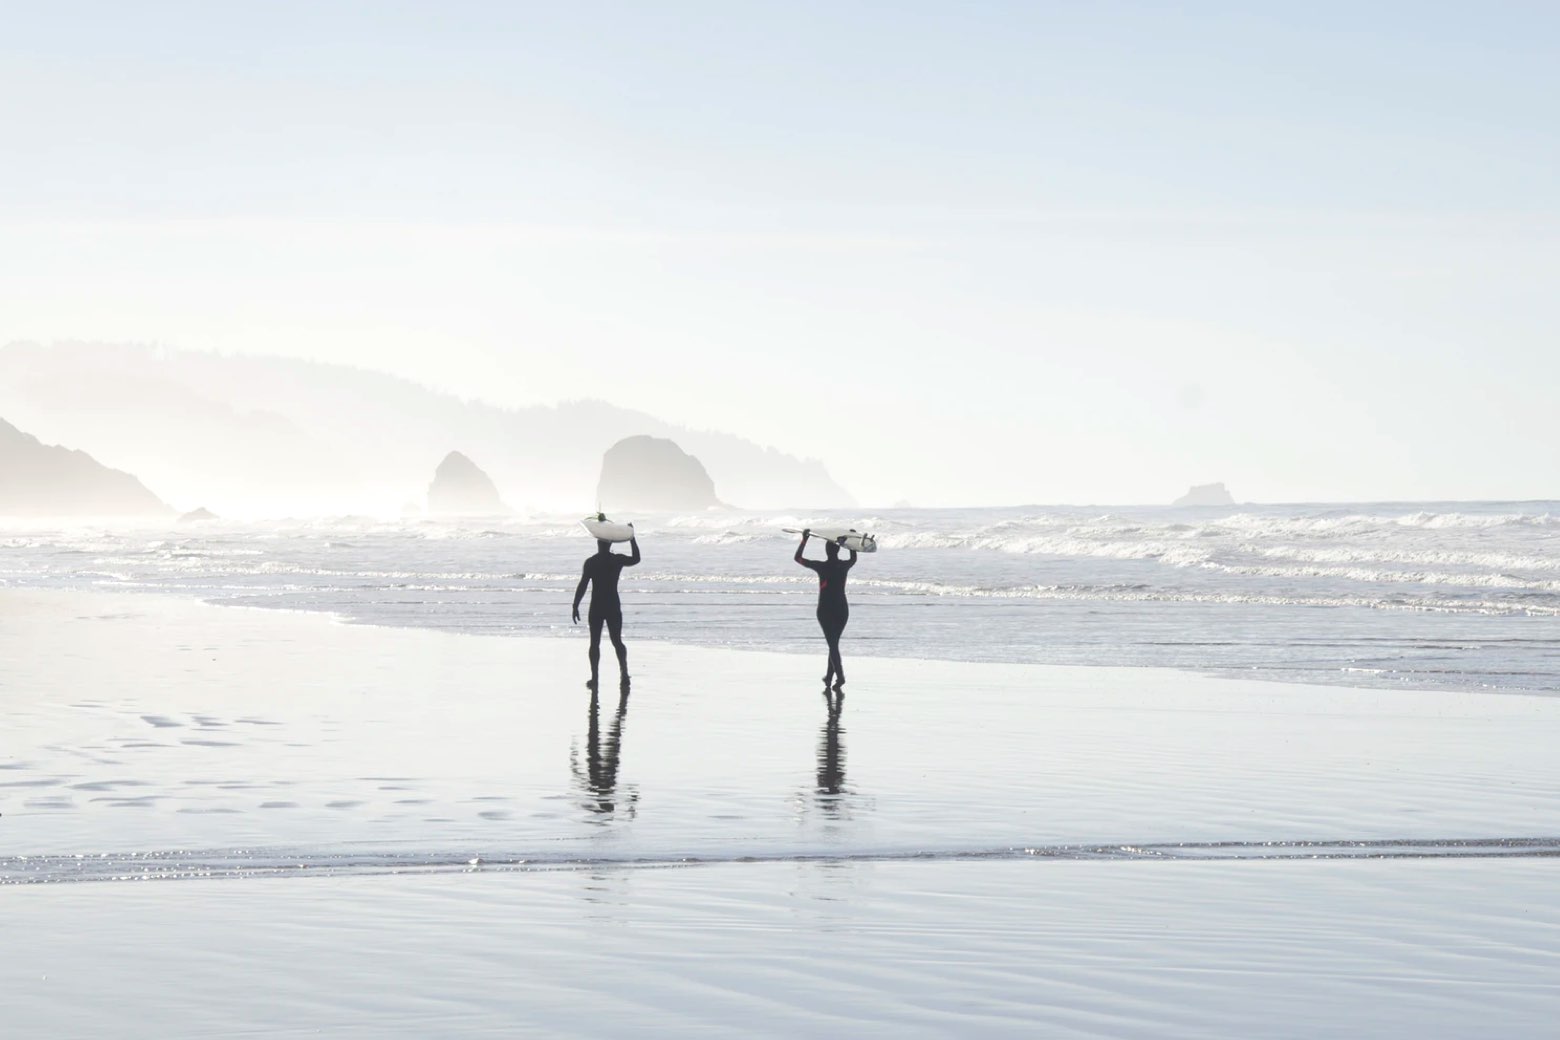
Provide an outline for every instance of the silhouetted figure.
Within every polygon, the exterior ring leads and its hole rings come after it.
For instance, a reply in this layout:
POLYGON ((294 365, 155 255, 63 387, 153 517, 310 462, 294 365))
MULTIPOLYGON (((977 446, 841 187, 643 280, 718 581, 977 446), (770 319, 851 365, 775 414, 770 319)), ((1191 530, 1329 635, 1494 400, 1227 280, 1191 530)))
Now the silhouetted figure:
POLYGON ((845 595, 846 575, 857 559, 857 552, 848 548, 849 560, 839 559, 839 545, 833 542, 825 542, 827 559, 823 561, 805 560, 803 553, 810 537, 810 529, 803 531, 800 543, 794 557, 797 563, 816 572, 820 580, 819 598, 816 615, 829 648, 827 669, 823 681, 826 687, 832 682, 835 690, 841 690, 845 682, 845 678, 838 642, 849 619, 849 606, 845 595))
MULTIPOLYGON (((625 724, 629 693, 626 689, 621 692, 616 712, 603 742, 599 722, 599 702, 595 693, 591 696, 584 764, 582 768, 578 758, 573 756, 572 768, 590 800, 584 806, 591 812, 607 815, 613 813, 617 807, 616 790, 621 754, 623 728, 625 724)), ((633 795, 629 799, 629 811, 632 816, 633 795)))
POLYGON ((619 577, 623 568, 636 565, 642 560, 636 538, 630 538, 631 556, 612 553, 610 541, 598 540, 598 552, 585 560, 581 579, 575 593, 572 613, 573 623, 580 621, 579 606, 588 585, 592 587, 588 617, 590 633, 589 657, 591 677, 587 685, 594 693, 598 688, 601 630, 605 623, 620 665, 621 687, 627 690, 630 680, 627 665, 627 651, 621 637, 622 614, 618 588, 619 577))

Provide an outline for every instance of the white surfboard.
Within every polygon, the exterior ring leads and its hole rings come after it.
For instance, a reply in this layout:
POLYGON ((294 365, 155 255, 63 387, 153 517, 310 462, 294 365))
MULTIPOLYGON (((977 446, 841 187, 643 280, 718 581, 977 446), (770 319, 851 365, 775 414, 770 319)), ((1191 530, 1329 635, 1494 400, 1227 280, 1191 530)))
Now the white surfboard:
MULTIPOLYGON (((810 532, 811 537, 837 544, 859 553, 868 553, 878 551, 874 535, 861 533, 853 529, 837 528, 812 528, 810 532)), ((784 528, 785 533, 800 534, 802 529, 784 528)))
POLYGON ((611 542, 627 542, 635 537, 635 533, 632 523, 625 524, 607 520, 598 516, 585 517, 581 522, 585 529, 596 539, 611 542))

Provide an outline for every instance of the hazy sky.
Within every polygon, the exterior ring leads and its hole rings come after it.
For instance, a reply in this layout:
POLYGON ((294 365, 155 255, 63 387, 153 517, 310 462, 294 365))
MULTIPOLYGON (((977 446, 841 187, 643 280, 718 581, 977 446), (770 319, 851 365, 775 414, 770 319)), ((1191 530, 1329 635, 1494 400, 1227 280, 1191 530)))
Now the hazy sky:
POLYGON ((1560 5, 1465 3, 412 3, 0 3, 0 340, 94 339, 300 356, 386 369, 465 396, 513 405, 592 396, 818 457, 865 502, 1155 502, 1215 479, 1250 500, 1560 496, 1555 398, 1560 386, 1560 5))

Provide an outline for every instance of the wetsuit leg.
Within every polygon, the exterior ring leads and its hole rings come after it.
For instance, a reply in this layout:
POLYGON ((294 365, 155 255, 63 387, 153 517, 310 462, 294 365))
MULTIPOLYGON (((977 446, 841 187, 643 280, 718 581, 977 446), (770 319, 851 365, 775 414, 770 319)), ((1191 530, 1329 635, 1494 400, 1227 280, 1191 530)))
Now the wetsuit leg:
POLYGON ((840 639, 848 622, 849 614, 848 604, 842 604, 837 615, 837 625, 835 629, 831 646, 836 682, 836 686, 842 685, 845 681, 842 658, 839 646, 840 639))
POLYGON ((620 666, 620 675, 622 683, 627 683, 629 676, 627 665, 627 652, 626 647, 622 640, 622 615, 620 609, 606 613, 605 620, 609 636, 617 656, 620 666))
POLYGON ((832 678, 837 682, 844 682, 843 666, 839 650, 839 641, 848 620, 848 606, 844 604, 834 604, 820 603, 817 612, 817 618, 828 645, 828 665, 825 677, 826 684, 832 678))
POLYGON ((600 643, 604 617, 592 609, 588 617, 590 636, 590 641, 588 655, 591 671, 590 686, 593 691, 597 689, 599 673, 600 643))

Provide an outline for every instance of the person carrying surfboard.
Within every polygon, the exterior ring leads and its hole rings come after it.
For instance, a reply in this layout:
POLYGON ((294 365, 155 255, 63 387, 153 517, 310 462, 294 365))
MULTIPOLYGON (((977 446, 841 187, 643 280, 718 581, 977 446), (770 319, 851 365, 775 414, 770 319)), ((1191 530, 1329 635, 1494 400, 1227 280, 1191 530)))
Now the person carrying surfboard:
POLYGON ((584 561, 582 576, 574 596, 572 615, 573 623, 580 621, 579 607, 587 586, 591 586, 591 600, 588 612, 590 634, 589 657, 591 676, 587 685, 594 693, 598 688, 601 632, 605 624, 619 662, 622 689, 626 690, 631 682, 627 667, 627 651, 621 637, 622 614, 617 582, 623 568, 636 565, 642 561, 636 537, 630 533, 631 556, 611 552, 611 541, 597 539, 598 551, 584 561))
POLYGON ((826 542, 826 561, 807 560, 803 554, 811 534, 810 528, 801 531, 801 540, 794 557, 796 562, 818 574, 820 583, 816 616, 829 647, 827 671, 823 679, 826 688, 832 683, 836 691, 842 690, 845 678, 838 642, 849 619, 849 606, 845 595, 846 575, 857 561, 858 553, 847 545, 848 560, 840 560, 839 555, 840 545, 834 541, 826 542))

